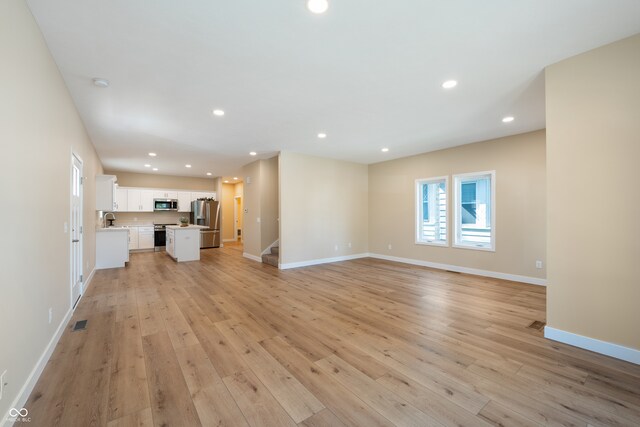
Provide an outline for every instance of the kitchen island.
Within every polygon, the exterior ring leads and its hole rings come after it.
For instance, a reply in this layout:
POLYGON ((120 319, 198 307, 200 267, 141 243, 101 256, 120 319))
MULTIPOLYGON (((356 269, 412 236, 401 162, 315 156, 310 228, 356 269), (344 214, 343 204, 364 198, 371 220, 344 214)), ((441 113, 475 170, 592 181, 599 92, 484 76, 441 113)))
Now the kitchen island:
POLYGON ((200 233, 201 229, 206 229, 207 227, 195 225, 189 225, 185 227, 176 226, 166 226, 166 252, 178 262, 191 261, 196 261, 200 259, 200 233))
POLYGON ((125 267, 125 263, 129 261, 129 229, 122 227, 109 227, 105 228, 96 228, 96 269, 118 268, 125 267))

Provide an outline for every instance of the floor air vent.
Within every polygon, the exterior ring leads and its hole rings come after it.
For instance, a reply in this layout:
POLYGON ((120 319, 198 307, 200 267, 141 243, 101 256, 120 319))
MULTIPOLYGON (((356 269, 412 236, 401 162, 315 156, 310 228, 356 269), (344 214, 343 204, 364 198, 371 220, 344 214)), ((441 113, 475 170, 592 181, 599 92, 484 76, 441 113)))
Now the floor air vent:
POLYGON ((546 324, 546 323, 541 321, 534 321, 527 327, 532 329, 541 330, 546 324))
POLYGON ((80 320, 82 321, 78 321, 75 323, 72 331, 77 331, 84 330, 86 329, 87 321, 88 320, 80 320))

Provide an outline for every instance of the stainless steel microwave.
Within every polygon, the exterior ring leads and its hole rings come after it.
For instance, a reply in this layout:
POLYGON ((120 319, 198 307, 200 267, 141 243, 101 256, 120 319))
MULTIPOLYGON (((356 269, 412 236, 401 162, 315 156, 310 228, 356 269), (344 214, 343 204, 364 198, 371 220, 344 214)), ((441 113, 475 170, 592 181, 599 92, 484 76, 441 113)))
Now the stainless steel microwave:
POLYGON ((177 211, 178 209, 178 200, 176 199, 154 199, 154 211, 177 211))

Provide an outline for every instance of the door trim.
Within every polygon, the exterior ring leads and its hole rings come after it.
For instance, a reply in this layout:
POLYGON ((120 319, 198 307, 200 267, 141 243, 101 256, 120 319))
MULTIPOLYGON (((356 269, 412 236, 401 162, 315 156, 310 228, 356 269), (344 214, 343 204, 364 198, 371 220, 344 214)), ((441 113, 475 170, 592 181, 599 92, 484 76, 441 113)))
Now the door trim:
POLYGON ((84 271, 83 265, 84 261, 83 257, 84 241, 84 184, 84 163, 81 156, 72 149, 71 153, 70 175, 69 179, 70 185, 69 189, 70 193, 69 206, 69 240, 70 244, 69 255, 70 274, 69 279, 70 286, 69 290, 70 294, 70 309, 74 310, 83 294, 85 279, 83 276, 80 285, 80 291, 77 299, 74 302, 73 293, 74 280, 73 269, 73 234, 72 230, 73 210, 73 166, 74 158, 80 163, 80 204, 79 221, 82 231, 79 235, 79 254, 80 274, 83 275, 84 271))

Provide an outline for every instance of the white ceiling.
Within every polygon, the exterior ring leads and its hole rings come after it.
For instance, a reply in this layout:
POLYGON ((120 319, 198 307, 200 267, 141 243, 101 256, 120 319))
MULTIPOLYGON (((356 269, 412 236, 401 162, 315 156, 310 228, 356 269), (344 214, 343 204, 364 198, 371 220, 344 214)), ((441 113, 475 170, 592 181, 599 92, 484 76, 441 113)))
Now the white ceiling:
POLYGON ((462 0, 440 1, 414 0, 375 1, 367 0, 330 0, 330 10, 324 15, 313 15, 305 7, 306 0, 107 0, 28 0, 106 169, 149 172, 143 165, 150 162, 163 174, 202 176, 207 172, 227 176, 239 175, 241 165, 286 150, 365 163, 371 163, 545 127, 543 68, 568 57, 640 32, 640 0, 462 0), (94 76, 109 79, 111 86, 103 90, 92 85, 94 76), (458 88, 446 91, 440 86, 447 79, 459 80, 458 88), (515 115, 515 121, 506 125, 500 121, 504 115, 515 115), (226 111, 221 119, 210 114, 215 107, 226 111), (328 138, 319 141, 317 132, 327 132, 328 138), (149 150, 159 154, 154 160, 147 156, 149 150), (249 157, 248 151, 258 151, 257 157, 249 157))

